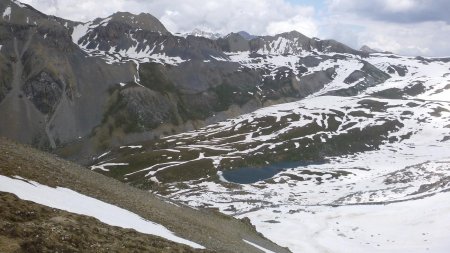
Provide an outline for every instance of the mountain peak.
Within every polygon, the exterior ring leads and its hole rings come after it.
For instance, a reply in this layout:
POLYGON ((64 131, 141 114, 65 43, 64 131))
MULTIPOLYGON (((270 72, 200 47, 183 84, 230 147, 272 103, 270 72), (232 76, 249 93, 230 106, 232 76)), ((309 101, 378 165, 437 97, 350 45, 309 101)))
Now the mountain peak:
POLYGON ((367 53, 378 53, 381 51, 373 49, 366 45, 363 45, 360 49, 360 51, 367 53))
POLYGON ((279 36, 284 37, 289 39, 298 38, 306 39, 310 39, 310 38, 299 32, 295 30, 293 30, 289 32, 285 32, 280 34, 275 35, 275 37, 279 36))
POLYGON ((163 34, 170 33, 159 20, 151 14, 147 13, 134 14, 129 12, 117 12, 104 19, 97 19, 93 22, 96 23, 113 22, 124 23, 131 26, 132 28, 146 30, 155 32, 159 32, 163 34))
POLYGON ((186 33, 181 36, 187 37, 188 36, 202 37, 207 38, 212 40, 216 40, 222 37, 223 36, 219 33, 208 32, 197 28, 195 28, 192 32, 186 33))
POLYGON ((247 40, 251 40, 256 38, 259 36, 252 35, 245 31, 239 31, 238 34, 242 37, 247 40))

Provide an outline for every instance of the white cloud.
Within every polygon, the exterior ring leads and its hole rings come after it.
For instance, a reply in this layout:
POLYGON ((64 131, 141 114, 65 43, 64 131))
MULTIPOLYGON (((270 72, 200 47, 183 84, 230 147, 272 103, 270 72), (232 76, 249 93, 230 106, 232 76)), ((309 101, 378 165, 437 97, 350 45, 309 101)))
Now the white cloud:
POLYGON ((407 11, 413 9, 417 6, 418 3, 414 0, 397 0, 395 1, 383 0, 383 5, 385 6, 385 10, 387 11, 394 12, 400 12, 407 11))
POLYGON ((359 35, 360 44, 366 44, 375 48, 380 48, 401 54, 410 55, 441 56, 450 56, 450 46, 447 42, 449 38, 450 28, 445 22, 440 21, 438 22, 425 22, 414 24, 389 24, 377 22, 367 25, 368 29, 367 29, 359 35))
POLYGON ((316 22, 314 18, 315 12, 313 7, 294 5, 285 0, 230 0, 226 1, 220 0, 173 0, 169 1, 163 0, 146 1, 142 0, 111 0, 106 3, 95 0, 22 0, 27 3, 46 13, 73 20, 86 21, 99 17, 105 17, 117 11, 128 11, 134 13, 147 12, 155 16, 172 32, 183 32, 192 31, 195 27, 224 34, 244 30, 250 33, 263 35, 296 30, 310 36, 317 36, 316 22))
POLYGON ((450 32, 450 26, 442 21, 433 21, 407 24, 403 23, 396 23, 374 20, 358 18, 340 17, 335 16, 326 20, 323 26, 320 27, 320 37, 335 39, 354 48, 359 48, 363 45, 367 45, 372 48, 394 52, 399 54, 415 56, 419 55, 424 56, 450 56, 450 44, 448 43, 450 32))
POLYGON ((292 30, 300 31, 307 36, 314 37, 318 35, 318 30, 317 21, 312 18, 313 9, 308 9, 299 10, 298 15, 285 20, 280 21, 276 21, 270 22, 267 26, 266 30, 267 34, 276 34, 288 31, 294 31, 292 30))
POLYGON ((126 8, 134 8, 138 7, 137 3, 139 3, 135 1, 109 0, 106 5, 104 2, 92 0, 20 0, 21 2, 26 3, 43 12, 50 15, 53 15, 72 20, 81 21, 87 21, 92 19, 96 17, 105 17, 116 11, 125 9, 126 8))
POLYGON ((353 0, 327 0, 330 10, 334 13, 340 13, 355 14, 364 17, 382 21, 388 21, 396 23, 412 23, 432 21, 444 21, 450 24, 450 15, 448 15, 448 11, 450 8, 450 1, 446 0, 373 0, 369 1, 353 0))
POLYGON ((395 0, 397 1, 383 0, 364 1, 356 0, 328 0, 329 16, 323 20, 323 25, 320 30, 322 36, 335 38, 353 47, 357 48, 363 45, 367 45, 371 47, 406 55, 439 56, 450 56, 450 46, 447 42, 450 38, 450 16, 446 13, 450 6, 450 1, 446 0, 395 0))
POLYGON ((388 0, 373 0, 369 1, 353 0, 329 0, 329 5, 332 9, 339 10, 347 10, 345 11, 354 10, 365 10, 375 12, 398 12, 407 11, 412 9, 418 6, 422 0, 394 0, 396 1, 388 0))

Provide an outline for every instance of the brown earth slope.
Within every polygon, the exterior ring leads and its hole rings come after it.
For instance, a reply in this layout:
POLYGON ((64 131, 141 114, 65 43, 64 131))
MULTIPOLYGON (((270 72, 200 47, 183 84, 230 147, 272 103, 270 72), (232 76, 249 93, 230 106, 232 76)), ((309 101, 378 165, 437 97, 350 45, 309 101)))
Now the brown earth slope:
POLYGON ((0 252, 4 253, 11 252, 22 252, 26 253, 43 252, 145 252, 163 253, 176 252, 182 253, 199 252, 213 252, 213 251, 193 249, 187 246, 175 243, 156 236, 147 235, 139 233, 133 230, 110 226, 90 217, 74 214, 56 209, 51 208, 19 199, 12 194, 4 193, 0 193, 0 252))
MULTIPOLYGON (((262 236, 247 222, 229 217, 212 210, 197 210, 159 198, 149 193, 127 185, 51 155, 23 145, 0 138, 0 174, 7 176, 18 176, 50 186, 59 186, 69 188, 78 192, 115 205, 133 212, 144 218, 161 224, 182 237, 200 244, 211 250, 219 252, 243 252, 248 253, 261 251, 245 243, 243 239, 250 241, 274 252, 289 252, 288 250, 273 243, 262 236)), ((145 248, 140 250, 137 245, 144 247, 154 247, 143 244, 147 241, 157 244, 163 249, 168 242, 162 239, 155 240, 151 237, 142 235, 134 241, 127 240, 125 235, 133 232, 121 228, 110 232, 113 237, 117 236, 118 241, 116 246, 128 245, 126 250, 132 252, 149 251, 145 248), (135 245, 136 249, 127 248, 131 245, 135 245)), ((92 242, 101 243, 102 236, 109 237, 101 232, 113 228, 106 225, 100 226, 98 221, 90 218, 67 214, 67 227, 64 227, 64 231, 70 231, 71 223, 75 220, 80 219, 80 223, 73 228, 83 229, 82 224, 89 223, 88 220, 96 221, 91 223, 92 229, 97 228, 99 232, 91 231, 100 239, 92 238, 92 242)), ((32 227, 42 229, 42 235, 54 233, 45 229, 51 229, 52 224, 62 224, 58 214, 49 214, 51 209, 41 207, 48 214, 42 214, 44 218, 31 221, 32 227)), ((16 243, 20 246, 23 241, 1 235, 2 240, 12 240, 12 244, 16 243)), ((10 195, 2 195, 2 203, 13 203, 10 195)), ((176 249, 185 250, 179 252, 190 252, 188 248, 178 245, 176 249)), ((18 204, 29 206, 29 202, 17 201, 18 204)), ((2 222, 8 222, 7 218, 2 215, 2 222)), ((15 225, 20 231, 20 221, 15 225)))

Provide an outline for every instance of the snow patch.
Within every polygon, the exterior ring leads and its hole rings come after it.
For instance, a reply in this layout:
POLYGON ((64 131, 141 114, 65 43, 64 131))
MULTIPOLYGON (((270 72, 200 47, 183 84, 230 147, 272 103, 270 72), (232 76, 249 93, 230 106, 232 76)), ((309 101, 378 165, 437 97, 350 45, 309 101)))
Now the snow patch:
POLYGON ((94 165, 89 168, 92 170, 99 170, 107 172, 110 171, 110 170, 105 167, 118 166, 126 166, 130 164, 126 163, 104 163, 102 164, 94 165))
POLYGON ((9 21, 11 18, 11 8, 9 5, 4 11, 2 16, 4 20, 5 19, 6 19, 7 16, 9 21))
POLYGON ((99 159, 109 154, 111 151, 108 151, 102 154, 96 158, 93 159, 99 159))
POLYGON ((140 145, 137 145, 133 146, 121 146, 120 149, 126 148, 135 149, 140 149, 144 146, 140 145))
POLYGON ((21 2, 16 0, 12 0, 12 2, 13 2, 20 7, 24 8, 27 6, 21 3, 21 2))
POLYGON ((72 39, 75 44, 78 44, 78 41, 86 34, 89 29, 89 27, 91 23, 82 23, 84 24, 80 24, 74 27, 72 34, 72 39))

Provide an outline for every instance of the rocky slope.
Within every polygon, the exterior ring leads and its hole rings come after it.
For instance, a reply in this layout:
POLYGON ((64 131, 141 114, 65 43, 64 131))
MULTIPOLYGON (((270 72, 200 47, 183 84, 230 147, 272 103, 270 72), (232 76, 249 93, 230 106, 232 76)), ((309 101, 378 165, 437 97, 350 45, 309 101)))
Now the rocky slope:
POLYGON ((95 219, 62 211, 22 200, 11 194, 4 193, 0 193, 0 251, 5 253, 10 252, 120 252, 126 250, 130 252, 211 252, 206 250, 195 250, 187 246, 179 245, 164 239, 154 236, 145 235, 132 230, 109 226, 102 223, 95 219))
POLYGON ((316 92, 335 79, 340 72, 345 70, 347 60, 360 64, 359 72, 354 74, 353 78, 366 77, 362 86, 368 86, 386 81, 390 76, 364 60, 369 54, 354 50, 338 42, 330 40, 311 39, 297 32, 284 33, 274 36, 254 37, 242 32, 214 40, 196 36, 181 37, 172 35, 157 19, 148 14, 135 15, 121 12, 85 23, 74 22, 42 14, 31 7, 15 1, 0 0, 0 69, 2 73, 0 83, 0 116, 9 124, 0 124, 0 134, 45 149, 63 148, 59 153, 78 160, 88 159, 94 154, 101 153, 108 148, 144 139, 148 140, 175 133, 191 130, 276 103, 298 100, 316 92))
POLYGON ((108 100, 110 88, 118 82, 124 82, 133 78, 134 65, 129 63, 110 65, 99 59, 86 57, 85 53, 76 45, 72 41, 71 35, 73 22, 54 17, 47 16, 38 12, 30 7, 13 1, 2 0, 0 3, 1 21, 0 25, 1 65, 7 68, 1 75, 3 85, 0 106, 0 116, 3 120, 0 126, 0 134, 11 138, 43 148, 53 148, 79 137, 89 135, 94 127, 100 124, 104 106, 108 100))
MULTIPOLYGON (((104 161, 129 164, 109 171, 121 179, 130 178, 132 172, 133 178, 145 178, 144 175, 164 178, 167 173, 177 173, 184 177, 201 178, 215 174, 217 170, 229 170, 234 168, 254 166, 259 167, 280 162, 323 163, 330 157, 337 157, 366 151, 377 150, 383 145, 401 143, 413 138, 424 125, 429 127, 439 125, 444 131, 436 135, 436 141, 446 143, 449 137, 445 131, 449 123, 444 116, 449 112, 448 103, 450 76, 449 71, 450 65, 446 59, 437 59, 413 58, 382 54, 374 54, 362 61, 358 56, 347 55, 340 59, 327 58, 321 62, 317 60, 315 67, 311 67, 305 76, 316 75, 336 64, 343 66, 333 74, 333 79, 308 97, 300 101, 261 109, 253 113, 219 123, 191 132, 171 136, 155 141, 137 143, 135 150, 124 147, 115 149, 93 162, 97 166, 101 165, 104 161), (201 167, 208 174, 183 173, 184 167, 201 167), (170 169, 166 173, 164 164, 170 169)), ((254 64, 252 58, 243 58, 246 53, 238 54, 240 63, 249 65, 254 64)), ((304 57, 312 62, 316 58, 304 57)), ((307 83, 300 88, 306 89, 307 83)))
MULTIPOLYGON (((237 220, 221 214, 213 210, 195 210, 164 198, 158 198, 145 191, 141 191, 73 164, 36 150, 1 138, 0 143, 0 178, 2 182, 0 191, 4 191, 8 181, 30 182, 26 185, 35 185, 35 192, 39 192, 42 186, 50 193, 40 198, 44 201, 57 201, 49 199, 52 191, 61 191, 61 187, 68 188, 61 193, 82 194, 127 210, 136 214, 143 218, 162 225, 184 238, 196 242, 210 250, 214 250, 218 252, 261 252, 245 240, 275 252, 288 252, 287 250, 276 245, 258 234, 247 220, 237 220)), ((38 250, 53 249, 65 249, 69 250, 76 241, 81 240, 79 230, 85 231, 93 235, 79 247, 89 247, 93 245, 95 250, 103 246, 118 250, 123 247, 131 247, 138 252, 145 252, 154 248, 165 251, 167 246, 182 252, 192 252, 192 248, 174 243, 158 237, 150 236, 133 231, 109 226, 89 217, 72 214, 27 202, 2 193, 0 212, 3 214, 0 219, 0 247, 20 248, 24 251, 33 246, 38 250), (106 236, 121 237, 134 237, 130 243, 122 238, 114 244, 105 240, 106 236), (37 234, 41 236, 48 234, 52 238, 32 239, 37 234), (37 207, 34 213, 29 213, 25 210, 37 207), (19 207, 23 211, 19 213, 14 213, 19 207), (81 223, 73 224, 73 219, 81 223)), ((88 210, 91 201, 83 201, 83 211, 88 210)), ((10 188, 11 192, 26 188, 26 186, 10 188)), ((125 219, 124 215, 114 219, 118 220, 125 219)), ((76 199, 70 198, 73 203, 76 199)))

